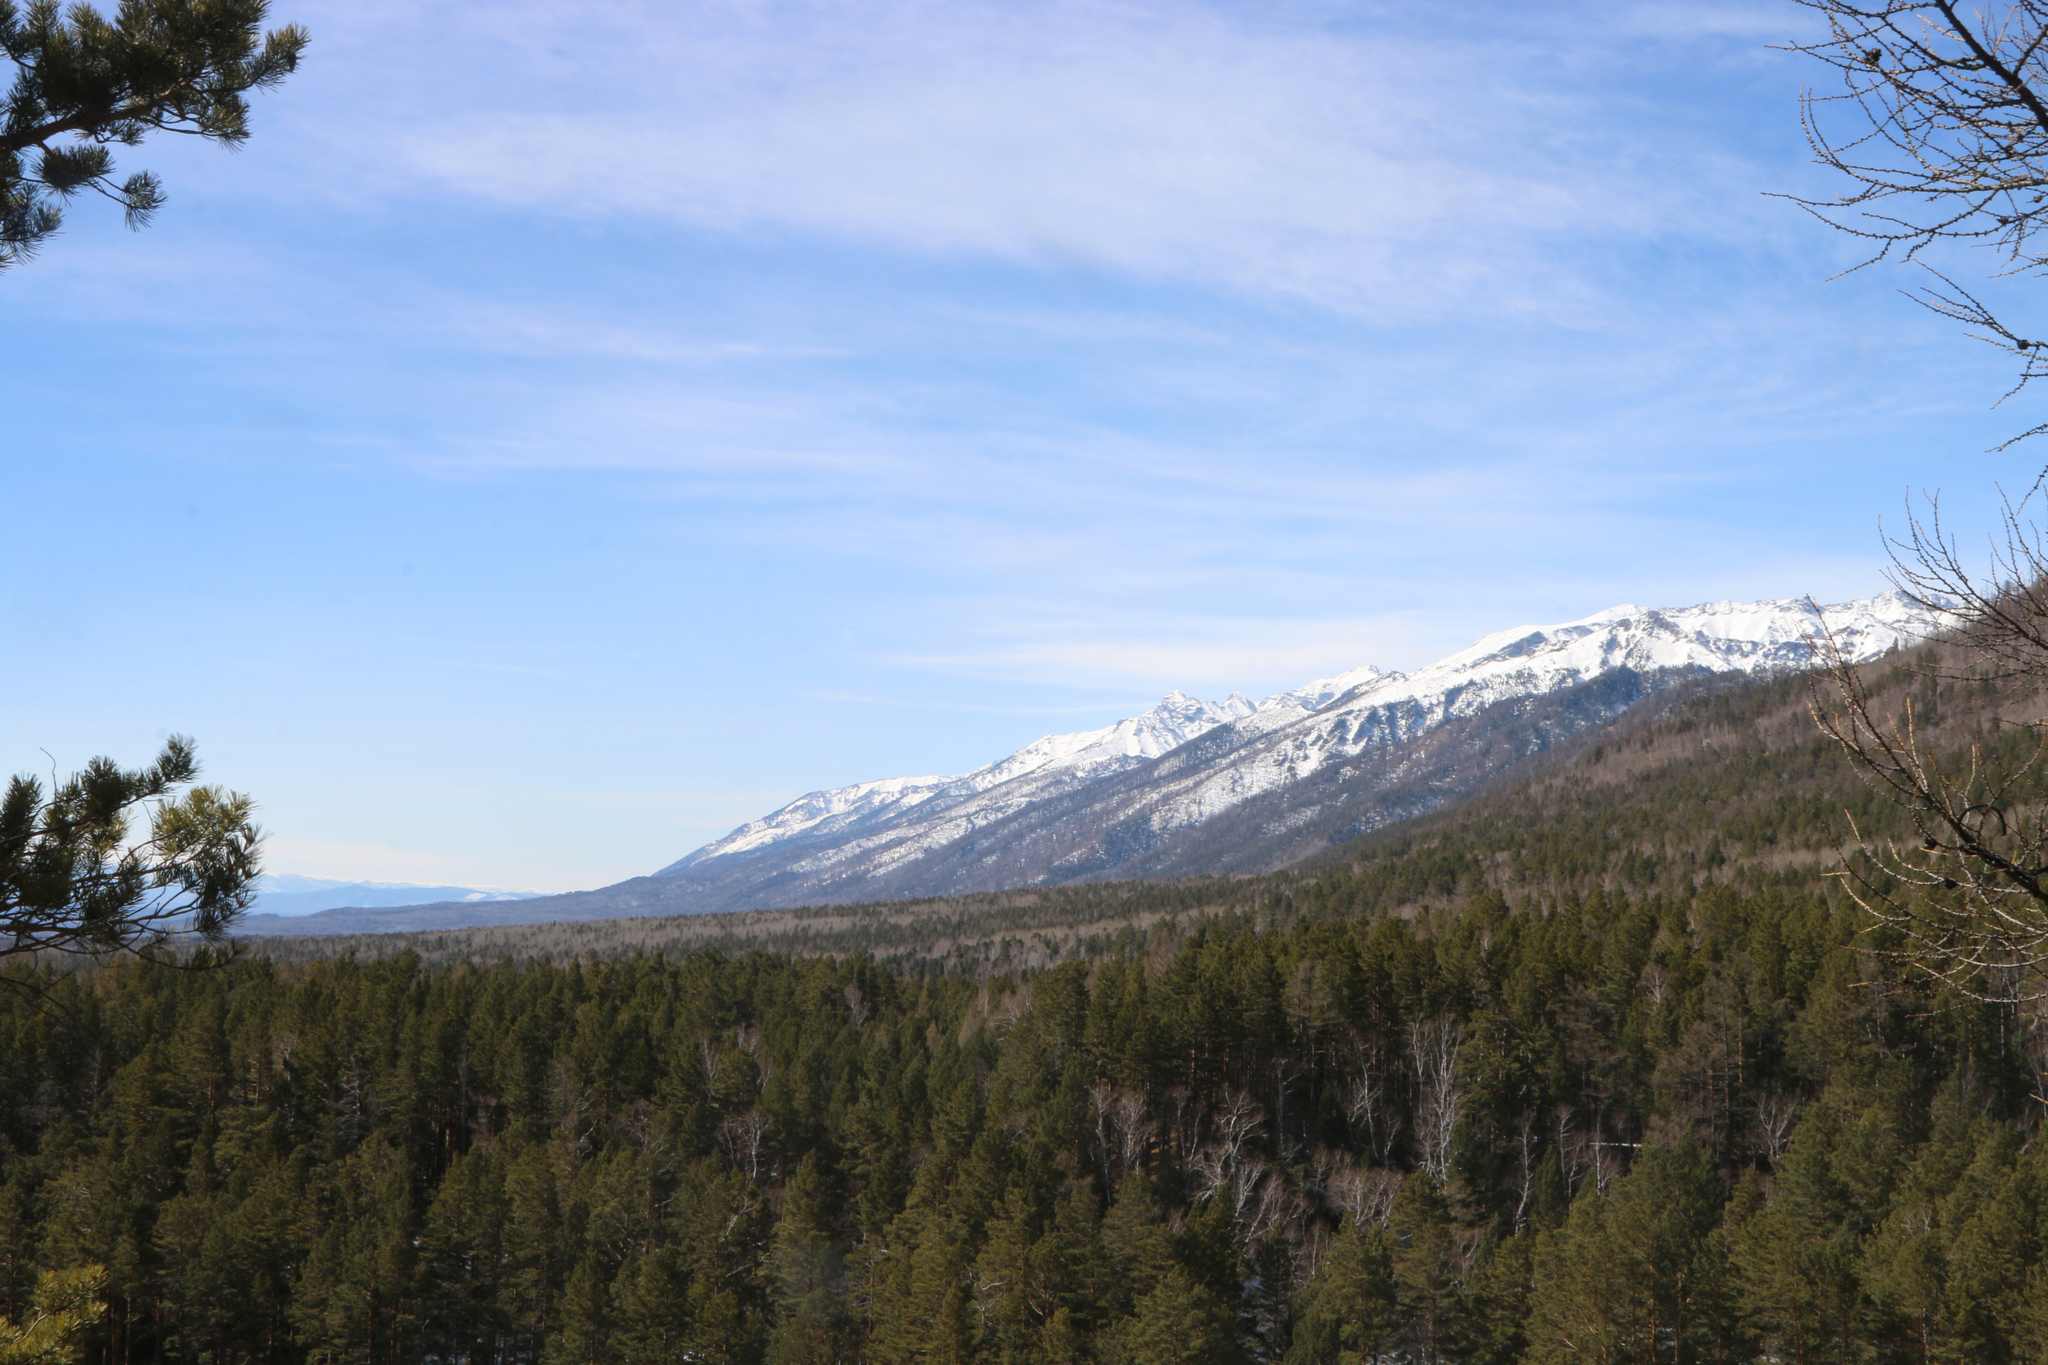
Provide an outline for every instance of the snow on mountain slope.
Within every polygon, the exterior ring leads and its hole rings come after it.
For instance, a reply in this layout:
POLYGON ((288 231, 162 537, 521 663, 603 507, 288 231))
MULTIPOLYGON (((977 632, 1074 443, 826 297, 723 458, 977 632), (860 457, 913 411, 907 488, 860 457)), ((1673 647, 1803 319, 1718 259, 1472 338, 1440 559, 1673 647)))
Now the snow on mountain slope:
POLYGON ((1862 601, 1819 607, 1802 598, 1648 611, 1626 604, 1565 625, 1519 627, 1486 636, 1472 646, 1410 674, 1387 674, 1366 682, 1312 713, 1291 713, 1278 697, 1261 704, 1260 714, 1239 728, 1257 738, 1209 768, 1183 779, 1169 799, 1152 806, 1149 821, 1158 831, 1198 824, 1265 791, 1301 780, 1326 764, 1353 757, 1372 745, 1403 743, 1439 725, 1511 698, 1555 692, 1625 668, 1644 674, 1685 668, 1714 672, 1770 673, 1806 666, 1811 658, 1808 639, 1824 628, 1850 658, 1869 658, 1940 629, 1943 615, 1892 591, 1862 601))
POLYGON ((1097 730, 1044 737, 1005 758, 964 775, 891 778, 812 793, 697 850, 654 875, 674 875, 706 859, 758 849, 784 841, 821 842, 835 835, 854 835, 893 822, 914 809, 928 816, 951 810, 985 791, 1031 774, 1079 781, 1142 764, 1217 726, 1254 714, 1254 704, 1238 693, 1218 704, 1191 698, 1176 689, 1151 710, 1097 730))
POLYGON ((1371 665, 1366 665, 1341 674, 1313 681, 1302 686, 1265 699, 1259 706, 1259 711, 1275 711, 1290 706, 1302 711, 1320 710, 1347 692, 1361 686, 1375 685, 1395 675, 1390 675, 1371 665))
POLYGON ((716 907, 845 899, 868 887, 912 885, 928 857, 997 842, 975 856, 1010 858, 1012 885, 1060 878, 1061 866, 1099 868, 1107 854, 1083 838, 1047 867, 1030 866, 1036 855, 996 853, 1023 810, 1071 811, 1075 829, 1109 830, 1134 847, 1239 809, 1264 810, 1275 792, 1344 766, 1376 746, 1397 746, 1501 702, 1553 693, 1627 670, 1650 676, 1685 671, 1765 673, 1807 665, 1807 638, 1824 627, 1851 657, 1866 658, 1940 628, 1940 614, 1891 591, 1870 599, 1820 608, 1801 598, 1647 611, 1625 604, 1570 623, 1499 631, 1434 664, 1403 675, 1365 666, 1251 703, 1239 694, 1215 704, 1172 693, 1151 711, 1097 731, 1046 737, 1000 761, 960 776, 891 779, 809 794, 654 874, 699 882, 716 907), (1204 742, 1147 777, 1155 760, 1199 738, 1204 742))
MULTIPOLYGON (((1851 658, 1868 658, 1938 627, 1940 616, 1893 591, 1861 601, 1819 608, 1803 598, 1739 604, 1724 602, 1650 612, 1625 604, 1563 625, 1518 627, 1490 634, 1466 649, 1409 674, 1379 674, 1353 684, 1346 699, 1335 696, 1311 709, 1318 714, 1406 704, 1423 725, 1474 711, 1503 698, 1557 690, 1623 667, 1644 671, 1691 667, 1716 672, 1767 672, 1805 666, 1809 660, 1808 638, 1825 629, 1851 658)), ((1312 685, 1262 702, 1260 710, 1285 725, 1302 719, 1283 710, 1281 703, 1324 684, 1312 685)), ((1361 670, 1329 681, 1332 685, 1376 670, 1361 670)))

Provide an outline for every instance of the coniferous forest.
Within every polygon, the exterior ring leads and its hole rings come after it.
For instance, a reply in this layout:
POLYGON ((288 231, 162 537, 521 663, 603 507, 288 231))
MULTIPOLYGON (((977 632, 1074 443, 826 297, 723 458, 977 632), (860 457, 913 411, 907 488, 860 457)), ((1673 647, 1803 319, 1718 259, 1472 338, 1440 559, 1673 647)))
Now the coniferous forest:
MULTIPOLYGON (((93 1361, 617 1361, 1364 1365, 1370 1361, 2017 1361, 2048 1359, 2048 1161, 2033 1143, 2048 1102, 2048 1016, 2039 1005, 1972 1001, 1891 954, 1898 942, 1842 891, 1846 823, 1876 838, 1904 827, 1810 719, 1797 677, 1683 695, 1560 750, 1523 782, 1271 876, 1096 886, 935 906, 656 921, 445 935, 250 944, 230 956, 14 965, 0 999, 0 1316, 22 1323, 54 1276, 90 1277, 106 1310, 83 1339, 93 1361)), ((1950 678, 1961 655, 1933 649, 1866 668, 1875 704, 1913 707, 1928 743, 1976 746, 2037 706, 2026 686, 1950 678)))
MULTIPOLYGON (((1898 824, 1805 713, 1806 684, 1794 678, 1684 696, 1560 752, 1537 775, 1439 817, 1392 828, 1291 873, 1160 886, 1112 885, 929 913, 843 913, 818 941, 749 948, 730 923, 694 948, 629 933, 394 939, 382 956, 304 940, 209 957, 15 965, 0 999, 0 1317, 25 1322, 50 1283, 93 1284, 107 1309, 83 1339, 91 1361, 1012 1363, 1365 1365, 1365 1361, 2016 1361, 2048 1359, 2048 1159, 2034 1142, 2048 1101, 2048 1016, 2039 1005, 1973 1001, 1904 961, 1836 878, 1848 818, 1872 837, 1898 824), (979 912, 1010 926, 963 951, 962 927, 979 912)), ((2035 705, 2024 686, 1939 680, 1937 650, 1867 670, 1880 704, 1914 702, 1925 735, 1958 744, 2035 705)))
POLYGON ((133 962, 50 980, 48 1005, 10 1004, 0 1028, 0 1308, 19 1313, 41 1268, 104 1264, 110 1310, 91 1348, 105 1361, 1072 1361, 2029 1360, 2048 1352, 2048 1307, 2033 1272, 2048 1250, 2048 1159, 2033 1146, 2048 1045, 2037 1015, 1941 998, 1845 947, 1856 926, 1826 899, 1710 888, 1685 899, 1592 894, 1519 910, 1491 897, 1441 915, 1334 918, 1263 929, 1232 919, 1019 979, 894 974, 863 961, 763 955, 423 968, 414 957, 188 970, 133 962))
MULTIPOLYGON (((2048 1358, 2048 1159, 2035 1143, 2048 1093, 2048 1016, 2036 1005, 1974 1002, 1911 967, 1832 878, 1844 817, 1878 831, 1886 815, 1803 713, 1804 684, 1790 679, 1681 698, 1563 753, 1544 773, 1441 818, 1388 830, 1307 871, 1170 887, 1082 888, 1069 896, 1068 929, 955 953, 960 906, 923 950, 650 948, 645 937, 563 954, 545 925, 468 960, 442 935, 435 955, 287 945, 220 958, 15 966, 0 1002, 0 1316, 23 1322, 42 1282, 103 1267, 105 1314, 84 1338, 92 1361, 1012 1363, 1364 1365, 1365 1361, 2018 1361, 2048 1358)), ((1871 669, 1879 699, 1916 699, 1928 735, 1962 737, 2027 701, 2024 690, 1928 681, 1934 654, 1871 669)))

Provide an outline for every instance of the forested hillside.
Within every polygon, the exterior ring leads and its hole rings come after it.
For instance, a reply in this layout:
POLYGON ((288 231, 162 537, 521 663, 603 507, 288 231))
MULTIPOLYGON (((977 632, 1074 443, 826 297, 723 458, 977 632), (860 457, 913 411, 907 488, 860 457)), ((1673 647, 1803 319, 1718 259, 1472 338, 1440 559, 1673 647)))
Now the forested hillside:
MULTIPOLYGON (((1364 1361, 2002 1361, 2048 1356, 2048 1308, 2034 1277, 2048 1251, 2048 1161, 2033 1144, 2048 1089, 2048 1025, 2034 1007, 1969 1003, 1907 973, 1824 873, 1848 803, 1869 831, 1889 823, 1805 718, 1792 680, 1680 702, 1511 790, 1343 851, 1326 867, 1275 878, 1094 889, 1069 918, 1101 926, 999 971, 937 937, 903 939, 889 964, 857 951, 627 952, 466 962, 401 950, 378 959, 256 956, 205 971, 130 962, 33 978, 49 997, 0 996, 0 1313, 19 1318, 43 1269, 105 1265, 111 1310, 90 1344, 96 1361, 665 1361, 1187 1365, 1363 1365, 1364 1361)), ((1880 695, 1920 697, 1932 734, 1966 739, 2012 701, 1987 684, 1936 684, 1891 667, 1880 695)), ((909 934, 916 907, 873 907, 909 934)))

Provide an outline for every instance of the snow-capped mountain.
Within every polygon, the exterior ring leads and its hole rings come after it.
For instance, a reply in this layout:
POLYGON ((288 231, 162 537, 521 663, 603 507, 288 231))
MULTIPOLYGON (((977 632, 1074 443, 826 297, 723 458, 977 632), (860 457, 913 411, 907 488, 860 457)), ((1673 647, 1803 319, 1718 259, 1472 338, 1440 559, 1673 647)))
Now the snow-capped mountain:
POLYGON ((1355 759, 1372 749, 1397 748, 1453 721, 1477 716, 1503 703, 1565 691, 1624 674, 1637 679, 1681 677, 1695 673, 1773 673, 1804 667, 1812 660, 1810 640, 1825 631, 1851 659, 1869 658, 1938 630, 1942 617, 1893 590, 1872 599, 1821 607, 1801 598, 1749 603, 1723 602, 1649 612, 1626 604, 1563 625, 1518 627, 1488 635, 1474 645, 1410 674, 1380 674, 1310 710, 1293 700, 1319 684, 1264 701, 1255 715, 1237 728, 1248 740, 1225 758, 1150 795, 1145 821, 1154 835, 1201 824, 1264 793, 1301 783, 1327 766, 1355 759))
POLYGON ((1648 697, 1677 686, 1798 669, 1811 663, 1808 639, 1824 629, 1848 657, 1866 659, 1944 628, 1944 614, 1894 593, 1822 608, 1798 599, 1650 610, 1624 605, 1569 623, 1501 630, 1433 664, 1403 674, 1363 666, 1252 702, 1240 694, 1212 703, 1174 692, 1149 711, 1097 730, 1047 737, 965 775, 892 778, 810 793, 653 874, 595 890, 510 904, 439 904, 327 911, 290 921, 254 915, 250 927, 265 932, 364 932, 640 916, 914 898, 1099 880, 1260 871, 1291 865, 1371 830, 1457 802, 1551 747, 1606 725, 1648 697))
MULTIPOLYGON (((911 810, 935 819, 973 802, 973 798, 1021 778, 1036 776, 1032 789, 1042 794, 1055 785, 1070 785, 1146 763, 1217 726, 1254 715, 1256 707, 1239 693, 1218 704, 1191 698, 1176 690, 1147 712, 1097 730, 1044 737, 1005 758, 964 775, 893 778, 811 793, 691 854, 654 875, 673 876, 702 861, 793 840, 820 843, 892 823, 911 810)), ((1013 808, 1015 796, 975 807, 979 811, 1013 808)), ((973 818, 963 812, 938 827, 948 828, 973 818)))
POLYGON ((1407 675, 1363 668, 1264 700, 1246 730, 1260 734, 1300 722, 1307 713, 1325 717, 1391 708, 1397 728, 1364 742, 1406 739, 1426 728, 1508 698, 1556 691, 1622 668, 1648 672, 1677 669, 1758 673, 1806 667, 1812 654, 1809 641, 1825 631, 1850 658, 1868 658, 1939 627, 1939 615, 1892 591, 1870 599, 1820 608, 1804 598, 1739 604, 1723 602, 1649 612, 1627 603, 1563 625, 1517 627, 1487 635, 1472 646, 1407 675))
POLYGON ((1214 703, 1172 693, 1153 709, 1104 729, 1043 738, 999 761, 961 776, 887 779, 809 794, 662 869, 655 878, 678 880, 675 909, 722 909, 868 899, 1174 870, 1215 870, 1218 822, 1230 817, 1232 847, 1277 849, 1293 832, 1328 826, 1333 839, 1417 811, 1397 802, 1357 814, 1413 774, 1408 750, 1426 735, 1489 714, 1530 727, 1524 749, 1609 719, 1667 682, 1705 673, 1769 673, 1806 666, 1811 636, 1824 629, 1850 657, 1868 658, 1940 628, 1941 614, 1895 592, 1823 608, 1800 598, 1648 610, 1625 604, 1570 623, 1499 631, 1432 665, 1403 674, 1366 666, 1252 702, 1238 694, 1214 703))

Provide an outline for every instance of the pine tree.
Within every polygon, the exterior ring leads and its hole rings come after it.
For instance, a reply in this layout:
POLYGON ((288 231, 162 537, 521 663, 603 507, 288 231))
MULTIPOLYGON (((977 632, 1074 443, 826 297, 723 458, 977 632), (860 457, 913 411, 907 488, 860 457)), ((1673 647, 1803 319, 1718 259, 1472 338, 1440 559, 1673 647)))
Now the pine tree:
POLYGON ((1881 1114, 1871 1112, 1854 1121, 1845 1119, 1838 1104, 1825 1099, 1810 1106, 1795 1135, 1773 1193, 1765 1207, 1730 1231, 1730 1249, 1740 1300, 1750 1327, 1770 1353, 1801 1365, 1852 1360, 1858 1355, 1859 1327, 1868 1306, 1857 1274, 1873 1203, 1888 1198, 1889 1179, 1879 1174, 1876 1157, 1897 1153, 1881 1114))
POLYGON ((0 115, 0 270, 24 260, 61 226, 59 202, 91 189, 120 203, 130 227, 142 227, 165 201, 161 183, 147 171, 116 182, 109 146, 137 144, 151 131, 183 132, 234 148, 249 136, 246 92, 276 86, 295 68, 309 37, 296 24, 262 33, 268 0, 124 0, 111 21, 87 5, 31 0, 24 11, 8 0, 0 4, 0 50, 13 60, 17 74, 0 115))
POLYGON ((1102 1222, 1101 1237, 1107 1289, 1098 1300, 1097 1311, 1108 1319, 1122 1318, 1135 1311, 1136 1302, 1151 1291, 1172 1265, 1171 1239, 1160 1217, 1155 1186, 1141 1174, 1125 1175, 1102 1222))
POLYGON ((1440 1184, 1431 1176, 1419 1172, 1404 1182, 1387 1218, 1388 1251, 1399 1316, 1417 1358, 1428 1365, 1443 1359, 1451 1338, 1458 1274, 1450 1213, 1440 1184))
POLYGON ((1109 1344, 1114 1359, 1121 1365, 1232 1365, 1239 1357, 1228 1312, 1216 1295, 1176 1265, 1138 1302, 1136 1314, 1111 1334, 1109 1344))
POLYGON ((1715 1230, 1722 1203, 1719 1179, 1708 1154, 1689 1146, 1674 1151, 1653 1144, 1644 1149, 1634 1169, 1607 1195, 1590 1194, 1579 1199, 1562 1231, 1539 1239, 1530 1311, 1528 1359, 1532 1362, 1604 1361, 1652 1364, 1663 1359, 1667 1341, 1680 1362, 1744 1358, 1733 1324, 1734 1306, 1723 1249, 1715 1230))
POLYGON ((778 1315, 767 1348, 768 1365, 825 1365, 848 1357, 852 1350, 851 1320, 845 1308, 846 1265, 833 1240, 830 1194, 815 1150, 805 1154, 783 1189, 783 1206, 770 1244, 769 1261, 778 1315))
POLYGON ((95 1265, 66 1271, 48 1271, 40 1275, 28 1308, 17 1323, 0 1318, 0 1365, 69 1365, 79 1357, 83 1336, 104 1317, 105 1270, 95 1265))
POLYGON ((1459 1308, 1456 1334, 1459 1358, 1474 1365, 1516 1365, 1526 1354, 1534 1271, 1533 1248, 1540 1233, 1530 1232, 1508 1238, 1489 1249, 1467 1279, 1459 1308))
POLYGON ((614 1324, 611 1294, 592 1257, 585 1256, 568 1276, 556 1318, 557 1325, 548 1339, 542 1358, 543 1365, 610 1365, 618 1358, 613 1348, 614 1324))
POLYGON ((967 1276, 972 1264, 972 1243, 965 1221, 943 1209, 913 1206, 891 1223, 885 1240, 872 1252, 880 1258, 868 1283, 870 1329, 867 1356, 883 1365, 946 1365, 971 1354, 967 1276))
POLYGON ((562 1217, 552 1148, 536 1144, 508 1156, 505 1245, 506 1263, 500 1302, 512 1331, 523 1338, 529 1349, 535 1349, 550 1336, 554 1311, 569 1270, 570 1257, 563 1245, 562 1217))
POLYGON ((1338 1232, 1302 1302, 1286 1365, 1365 1365, 1379 1355, 1397 1325, 1395 1280, 1387 1233, 1376 1227, 1362 1231, 1348 1225, 1338 1232))
MULTIPOLYGON (((115 952, 161 950, 174 930, 217 944, 250 903, 259 869, 259 832, 250 818, 254 805, 248 797, 206 785, 175 794, 200 772, 190 739, 174 735, 152 766, 127 771, 98 757, 45 798, 39 779, 17 775, 0 801, 0 958, 55 952, 106 956, 115 952), (134 829, 138 815, 147 817, 147 835, 134 829)), ((0 130, 0 268, 9 263, 10 163, 5 132, 0 130)), ((0 0, 0 47, 9 44, 18 22, 11 0, 0 0)), ((30 23, 55 22, 56 5, 45 0, 32 7, 30 23)), ((0 976, 0 986, 20 984, 0 976)))
POLYGON ((620 1274, 618 1346, 625 1359, 650 1365, 681 1365, 696 1358, 691 1349, 695 1324, 692 1310, 692 1280, 681 1258, 671 1247, 654 1248, 620 1274))

